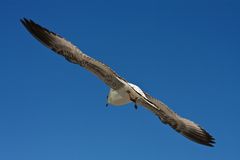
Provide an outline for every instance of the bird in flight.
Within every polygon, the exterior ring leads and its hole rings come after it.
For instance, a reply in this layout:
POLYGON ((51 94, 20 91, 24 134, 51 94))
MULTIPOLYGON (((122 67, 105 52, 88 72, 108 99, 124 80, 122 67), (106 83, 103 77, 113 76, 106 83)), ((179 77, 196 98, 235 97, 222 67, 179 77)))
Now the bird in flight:
POLYGON ((72 63, 77 64, 86 69, 94 74, 106 84, 110 89, 109 93, 107 97, 107 104, 118 106, 133 102, 136 109, 138 105, 145 107, 154 113, 164 124, 168 124, 170 126, 175 130, 187 138, 197 143, 208 146, 214 146, 215 140, 209 133, 197 124, 191 121, 180 116, 173 111, 166 105, 162 102, 154 98, 147 93, 143 91, 137 86, 127 81, 121 77, 108 66, 98 61, 87 55, 71 43, 59 35, 39 25, 33 21, 25 18, 19 20, 31 34, 39 41, 44 45, 63 57, 72 63))

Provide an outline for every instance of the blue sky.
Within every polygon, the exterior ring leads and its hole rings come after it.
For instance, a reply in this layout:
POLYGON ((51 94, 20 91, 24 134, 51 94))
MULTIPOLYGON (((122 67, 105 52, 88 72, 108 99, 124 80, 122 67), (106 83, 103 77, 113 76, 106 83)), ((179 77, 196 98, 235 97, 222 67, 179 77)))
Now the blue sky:
POLYGON ((143 1, 113 1, 107 0, 69 1, 14 1, 10 0, 0 3, 1 30, 0 87, 0 159, 9 160, 31 160, 54 159, 63 160, 67 159, 76 160, 82 159, 87 160, 103 159, 108 160, 136 159, 140 160, 177 159, 236 159, 238 154, 240 129, 239 125, 240 87, 240 3, 234 0, 218 1, 162 1, 153 0, 143 1), (216 147, 211 148, 196 144, 186 139, 167 126, 162 124, 152 113, 142 107, 135 111, 132 103, 122 107, 115 107, 105 108, 106 98, 109 89, 99 80, 83 69, 68 62, 40 44, 23 27, 18 20, 23 17, 30 18, 71 41, 89 55, 109 65, 123 77, 164 102, 179 114, 198 123, 211 133, 217 139, 216 147))

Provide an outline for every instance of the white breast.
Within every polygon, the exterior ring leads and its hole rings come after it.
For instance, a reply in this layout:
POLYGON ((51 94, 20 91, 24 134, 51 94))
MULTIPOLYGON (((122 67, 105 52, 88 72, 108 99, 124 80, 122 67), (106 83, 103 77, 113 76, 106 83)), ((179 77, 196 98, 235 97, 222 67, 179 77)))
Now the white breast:
POLYGON ((118 106, 123 105, 124 105, 131 102, 129 95, 126 91, 125 88, 121 88, 123 89, 116 90, 110 89, 108 96, 108 103, 114 105, 118 106))
POLYGON ((129 84, 124 87, 118 90, 116 90, 110 89, 108 97, 108 103, 114 105, 118 106, 123 105, 124 105, 131 102, 129 93, 126 92, 130 90, 133 91, 130 93, 135 93, 134 96, 134 97, 138 97, 139 95, 137 94, 139 94, 144 97, 146 98, 146 97, 143 91, 137 86, 131 83, 127 83, 129 84))

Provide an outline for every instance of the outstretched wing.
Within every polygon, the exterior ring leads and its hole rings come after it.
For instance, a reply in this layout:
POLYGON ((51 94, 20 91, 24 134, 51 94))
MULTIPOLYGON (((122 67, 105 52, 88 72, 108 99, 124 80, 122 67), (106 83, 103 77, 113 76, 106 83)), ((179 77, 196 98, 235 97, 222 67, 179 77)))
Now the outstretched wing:
POLYGON ((191 140, 200 144, 211 146, 215 143, 215 139, 206 131, 201 127, 193 122, 187 119, 181 117, 174 112, 163 103, 160 101, 150 96, 149 94, 145 93, 147 99, 143 97, 139 98, 136 103, 143 106, 147 108, 156 114, 163 123, 167 124, 187 138, 191 140))
POLYGON ((78 48, 62 37, 53 32, 52 32, 30 20, 25 19, 25 18, 21 20, 22 23, 31 34, 38 40, 47 47, 49 48, 55 52, 63 56, 69 61, 73 63, 78 64, 96 75, 102 80, 111 88, 116 90, 124 86, 124 80, 114 72, 111 68, 104 64, 92 58, 85 54, 81 51, 78 48))

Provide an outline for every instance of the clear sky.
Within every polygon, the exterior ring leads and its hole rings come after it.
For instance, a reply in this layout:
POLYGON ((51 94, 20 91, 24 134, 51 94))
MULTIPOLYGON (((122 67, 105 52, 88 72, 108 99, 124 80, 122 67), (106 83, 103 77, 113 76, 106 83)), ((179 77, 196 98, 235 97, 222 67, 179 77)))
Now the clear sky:
POLYGON ((0 159, 5 160, 78 160, 82 159, 87 160, 128 160, 191 159, 197 160, 210 159, 236 159, 239 152, 240 118, 240 15, 240 1, 229 0, 205 1, 177 0, 161 1, 157 0, 135 1, 86 0, 50 1, 46 0, 36 1, 17 1, 9 0, 1 2, 0 9, 1 24, 0 35, 1 52, 0 65, 0 159), (31 36, 19 22, 22 17, 30 18, 53 31, 58 33, 76 45, 87 54, 111 66, 117 73, 129 81, 140 86, 143 90, 160 99, 180 115, 200 124, 216 138, 216 147, 211 148, 193 143, 177 133, 168 126, 161 123, 158 118, 149 111, 141 107, 136 111, 132 103, 122 107, 105 107, 108 88, 98 79, 90 73, 78 66, 71 64, 42 45, 31 36))

